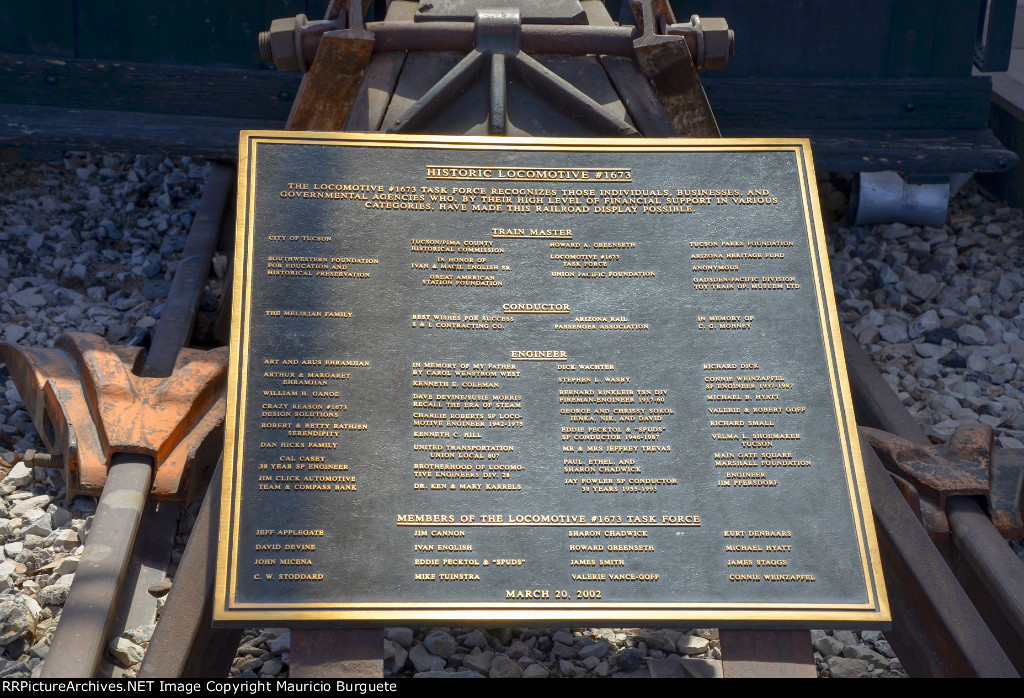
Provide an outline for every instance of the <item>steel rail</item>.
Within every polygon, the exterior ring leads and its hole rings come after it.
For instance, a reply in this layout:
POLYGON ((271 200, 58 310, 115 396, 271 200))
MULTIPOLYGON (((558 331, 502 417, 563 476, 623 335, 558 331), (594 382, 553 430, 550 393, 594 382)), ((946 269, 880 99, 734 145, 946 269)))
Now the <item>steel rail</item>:
POLYGON ((199 678, 213 676, 218 670, 226 676, 242 635, 242 628, 212 628, 213 593, 216 566, 222 461, 217 466, 177 571, 171 590, 137 676, 141 679, 174 677, 185 678, 199 678))
POLYGON ((212 167, 181 255, 164 308, 163 315, 157 326, 140 375, 144 377, 166 377, 172 375, 180 349, 188 346, 196 317, 219 238, 222 225, 236 180, 234 165, 216 161, 212 167))
MULTIPOLYGON (((964 589, 993 635, 1007 651, 1017 671, 1024 674, 1024 567, 974 500, 966 497, 953 497, 948 500, 946 514, 954 534, 952 540, 956 551, 965 564, 958 571, 964 589), (967 576, 975 576, 979 583, 968 583, 967 576)), ((848 366, 852 394, 858 424, 884 430, 923 446, 932 445, 923 431, 885 381, 867 353, 863 350, 851 333, 843 329, 843 344, 848 366)), ((971 648, 966 645, 963 649, 967 653, 971 648)), ((864 452, 874 454, 869 447, 864 452)))
POLYGON ((954 561, 954 568, 964 587, 970 589, 985 588, 984 598, 975 590, 975 603, 983 617, 992 616, 1005 620, 997 624, 990 623, 991 628, 1019 672, 1024 673, 1024 608, 1024 586, 1020 583, 1024 574, 1020 561, 1012 553, 1007 557, 1008 545, 973 499, 957 497, 948 501, 947 510, 954 547, 960 558, 954 561))
POLYGON ((152 479, 152 462, 149 457, 130 454, 116 454, 113 459, 78 568, 47 656, 57 660, 44 662, 40 676, 45 679, 94 677, 99 670, 107 643, 107 634, 114 617, 114 612, 152 479))
POLYGON ((893 622, 893 628, 885 633, 901 662, 912 677, 1016 677, 1017 673, 1004 651, 935 547, 866 439, 861 438, 862 457, 871 500, 893 622))
MULTIPOLYGON (((53 638, 48 656, 59 661, 44 662, 41 678, 84 678, 96 676, 103 659, 135 540, 153 479, 153 462, 150 457, 118 452, 114 454, 82 557, 53 638)), ((183 251, 183 257, 172 282, 164 313, 140 372, 143 377, 166 377, 172 374, 180 349, 187 345, 235 180, 233 166, 215 162, 205 187, 183 251)))

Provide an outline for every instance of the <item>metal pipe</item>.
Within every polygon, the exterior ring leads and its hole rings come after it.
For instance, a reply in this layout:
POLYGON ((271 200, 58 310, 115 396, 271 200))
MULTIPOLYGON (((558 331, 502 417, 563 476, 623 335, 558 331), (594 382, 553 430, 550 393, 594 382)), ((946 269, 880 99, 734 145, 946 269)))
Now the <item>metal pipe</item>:
POLYGON ((75 574, 75 581, 66 601, 47 656, 52 660, 44 663, 40 678, 86 678, 95 676, 106 649, 108 633, 122 582, 145 505, 152 478, 152 459, 135 454, 116 454, 113 458, 83 554, 75 574))
MULTIPOLYGON (((521 47, 525 52, 545 54, 633 56, 634 27, 583 25, 555 25, 523 24, 521 31, 521 47)), ((475 48, 475 25, 471 22, 368 22, 365 28, 374 34, 374 52, 397 51, 454 51, 467 52, 475 48)), ((312 56, 306 55, 307 61, 311 64, 315 51, 312 56)))
POLYGON ((950 195, 950 182, 908 184, 897 172, 884 171, 880 172, 862 172, 857 176, 850 217, 855 225, 895 222, 941 228, 945 223, 950 195))

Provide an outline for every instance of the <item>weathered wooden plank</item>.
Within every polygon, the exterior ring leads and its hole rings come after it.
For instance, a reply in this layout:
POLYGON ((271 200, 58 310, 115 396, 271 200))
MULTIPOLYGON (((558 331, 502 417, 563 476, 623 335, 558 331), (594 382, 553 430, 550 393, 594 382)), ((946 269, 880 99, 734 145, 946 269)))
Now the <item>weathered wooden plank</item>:
POLYGON ((280 73, 276 71, 162 65, 77 59, 60 60, 40 57, 0 54, 0 102, 93 109, 139 111, 172 114, 275 119, 283 125, 302 76, 298 73, 280 73))
POLYGON ((335 36, 333 32, 323 36, 314 62, 303 79, 285 127, 290 130, 311 130, 328 131, 339 130, 343 127, 351 106, 359 90, 364 72, 370 61, 373 48, 372 34, 361 30, 356 36, 335 36))
POLYGON ((237 158, 239 134, 241 129, 280 129, 283 121, 173 115, 130 112, 0 104, 0 145, 29 149, 96 150, 130 152, 150 152, 208 157, 237 158))
MULTIPOLYGON (((1002 142, 1015 152, 1024 152, 1024 119, 1019 105, 1004 99, 994 100, 992 104, 990 126, 1002 142)), ((980 183, 1000 198, 1006 200, 1009 205, 1017 207, 1024 205, 1024 168, 1017 167, 1007 172, 985 174, 978 177, 980 183)))
POLYGON ((982 129, 987 122, 992 82, 986 77, 898 79, 875 79, 723 78, 705 74, 702 81, 723 135, 739 135, 736 129, 787 127, 792 135, 808 129, 982 129))
MULTIPOLYGON (((705 74, 704 85, 722 132, 759 127, 787 126, 793 129, 895 129, 982 128, 987 122, 991 80, 987 77, 912 79, 869 79, 723 78, 705 74)), ((60 60, 0 53, 0 101, 25 104, 251 118, 277 118, 283 122, 299 83, 300 74, 261 70, 176 66, 85 60, 60 60)), ((400 80, 399 98, 405 89, 400 80)))
MULTIPOLYGON (((272 72, 83 61, 56 62, 38 57, 0 56, 0 101, 46 105, 212 115, 286 117, 288 101, 297 88, 298 75, 272 72)), ((987 78, 968 78, 955 81, 880 81, 858 80, 812 81, 710 79, 705 81, 712 104, 723 127, 740 127, 753 122, 769 126, 777 123, 802 128, 893 128, 980 127, 987 115, 987 78)))
MULTIPOLYGON (((988 128, 972 130, 911 132, 889 131, 810 131, 803 134, 810 138, 817 169, 840 172, 893 170, 913 174, 949 174, 958 172, 1006 170, 1018 161, 1017 155, 1004 147, 988 128)), ((794 135, 793 131, 763 131, 751 135, 794 135)))
MULTIPOLYGON (((213 157, 236 157, 239 129, 279 129, 283 124, 279 120, 166 115, 120 111, 84 110, 5 104, 0 103, 0 145, 47 149, 95 149, 177 153, 213 157)), ((948 174, 953 172, 1005 170, 1017 162, 1017 156, 1002 145, 988 129, 910 132, 890 131, 808 131, 818 170, 842 172, 890 170, 923 174, 948 174)), ((793 131, 784 129, 760 129, 732 135, 757 136, 793 136, 793 131)))

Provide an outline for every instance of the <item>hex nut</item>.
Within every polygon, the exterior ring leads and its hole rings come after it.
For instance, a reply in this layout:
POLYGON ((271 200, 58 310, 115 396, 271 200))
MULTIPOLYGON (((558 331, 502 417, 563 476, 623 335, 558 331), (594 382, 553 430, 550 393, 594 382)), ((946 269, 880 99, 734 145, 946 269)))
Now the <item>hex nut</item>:
POLYGON ((703 59, 701 68, 705 70, 713 70, 725 68, 730 57, 734 55, 734 32, 729 27, 726 19, 718 17, 701 17, 700 22, 703 32, 703 59))
POLYGON ((304 13, 293 17, 275 19, 271 24, 269 41, 272 58, 278 70, 284 72, 299 70, 300 66, 297 44, 298 44, 297 35, 306 25, 308 21, 304 13))

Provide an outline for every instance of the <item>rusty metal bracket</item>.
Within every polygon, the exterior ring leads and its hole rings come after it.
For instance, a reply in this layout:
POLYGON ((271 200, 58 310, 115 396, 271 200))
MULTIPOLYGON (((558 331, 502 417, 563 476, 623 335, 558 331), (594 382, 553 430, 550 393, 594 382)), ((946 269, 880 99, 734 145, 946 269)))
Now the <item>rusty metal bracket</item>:
POLYGON ((695 30, 688 36, 667 34, 668 27, 675 24, 675 18, 667 0, 631 0, 630 4, 643 34, 634 41, 635 56, 644 74, 649 78, 660 101, 672 120, 679 134, 694 137, 720 137, 721 134, 698 75, 696 56, 700 52, 691 50, 689 43, 696 43, 701 34, 695 30))
POLYGON ((0 352, 48 451, 59 454, 69 496, 96 495, 103 489, 114 455, 131 453, 151 457, 155 465, 151 495, 157 499, 187 502, 198 492, 203 480, 202 466, 212 464, 221 445, 226 402, 227 347, 206 351, 183 349, 178 356, 173 374, 163 379, 137 376, 145 355, 140 347, 112 346, 99 336, 72 332, 59 337, 53 349, 0 344, 0 352))
POLYGON ((1022 491, 1024 487, 1024 460, 1007 451, 995 457, 992 427, 984 424, 959 425, 946 444, 939 446, 923 446, 887 432, 864 427, 863 433, 884 463, 933 540, 942 541, 949 538, 951 528, 946 514, 948 497, 967 496, 980 499, 1002 535, 1008 538, 1020 537, 1024 532, 1024 523, 1021 519, 1022 491))
POLYGON ((945 446, 923 446, 886 432, 864 427, 863 432, 889 471, 893 472, 915 491, 909 497, 905 486, 900 486, 916 514, 919 510, 922 523, 933 540, 939 541, 948 539, 950 529, 945 510, 947 496, 981 496, 987 502, 989 490, 989 469, 993 439, 992 428, 983 424, 959 426, 945 446))
POLYGON ((339 130, 343 125, 357 93, 374 48, 374 35, 364 27, 362 11, 352 11, 352 3, 362 0, 350 0, 346 3, 339 0, 328 7, 328 15, 337 11, 336 19, 322 20, 325 32, 301 32, 296 28, 296 44, 301 55, 308 56, 311 52, 315 57, 304 75, 286 124, 287 130, 339 130))

